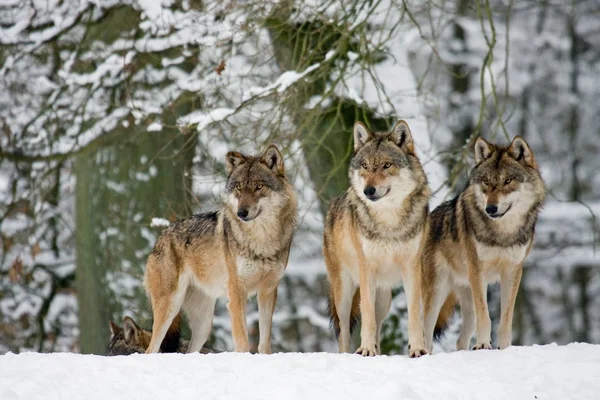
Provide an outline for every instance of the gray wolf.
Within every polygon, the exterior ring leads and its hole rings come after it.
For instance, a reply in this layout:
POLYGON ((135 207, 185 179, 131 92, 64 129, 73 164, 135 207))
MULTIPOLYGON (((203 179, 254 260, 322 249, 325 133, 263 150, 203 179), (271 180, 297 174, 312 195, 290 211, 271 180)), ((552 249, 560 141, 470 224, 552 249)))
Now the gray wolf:
POLYGON ((476 327, 476 343, 473 349, 491 349, 491 325, 487 302, 487 283, 501 281, 501 317, 498 333, 499 348, 503 349, 511 345, 513 312, 522 273, 523 263, 532 248, 535 225, 545 197, 544 184, 532 151, 524 139, 517 136, 509 146, 494 145, 479 137, 474 145, 475 163, 466 186, 457 197, 440 205, 431 213, 425 246, 422 256, 423 271, 422 276, 425 339, 428 351, 432 351, 434 331, 440 332, 446 327, 457 300, 461 303, 462 325, 456 348, 462 350, 469 348, 473 331, 476 327))
POLYGON ((151 340, 146 352, 153 353, 158 351, 173 319, 182 310, 187 314, 192 334, 188 352, 198 352, 202 347, 210 334, 216 299, 227 296, 232 325, 232 334, 236 352, 248 352, 249 348, 245 311, 248 295, 257 292, 259 312, 259 353, 271 353, 271 323, 277 295, 277 287, 287 265, 293 234, 296 228, 296 195, 286 177, 282 155, 276 146, 270 144, 261 156, 244 155, 238 152, 229 152, 226 156, 227 178, 225 192, 227 200, 224 206, 216 212, 205 213, 178 221, 163 231, 148 259, 145 277, 145 287, 152 305, 154 320, 151 340))
POLYGON ((402 281, 408 304, 409 357, 418 357, 426 353, 420 316, 421 284, 420 254, 428 215, 428 202, 431 195, 426 176, 415 151, 412 135, 407 123, 401 120, 389 132, 371 132, 361 122, 356 122, 354 128, 354 150, 349 169, 349 188, 344 194, 331 202, 326 218, 324 237, 324 254, 330 285, 330 317, 339 340, 339 352, 350 352, 351 329, 360 315, 361 321, 361 344, 356 353, 366 356, 380 355, 380 332, 383 321, 390 309, 392 287, 402 281))
MULTIPOLYGON (((112 321, 108 321, 111 334, 106 353, 107 356, 126 355, 141 353, 145 353, 151 338, 151 332, 142 328, 130 317, 123 317, 123 328, 112 321)), ((178 315, 174 320, 161 345, 160 352, 165 353, 188 353, 189 341, 180 338, 180 319, 178 315)), ((209 347, 204 346, 200 351, 202 354, 215 353, 219 352, 209 347)))

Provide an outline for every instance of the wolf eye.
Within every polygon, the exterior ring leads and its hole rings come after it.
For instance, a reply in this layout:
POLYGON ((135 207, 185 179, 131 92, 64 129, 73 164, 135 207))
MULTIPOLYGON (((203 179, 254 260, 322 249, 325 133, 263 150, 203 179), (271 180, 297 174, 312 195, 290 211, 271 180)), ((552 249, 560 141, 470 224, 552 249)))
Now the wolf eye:
POLYGON ((391 163, 388 162, 384 164, 383 168, 385 169, 389 169, 391 167, 391 163))
POLYGON ((367 169, 368 167, 367 163, 362 163, 361 166, 363 169, 367 169))
POLYGON ((260 190, 264 187, 263 186, 262 184, 258 184, 256 187, 256 190, 260 190))
POLYGON ((511 183, 513 179, 511 178, 506 178, 504 182, 504 184, 505 184, 507 185, 511 183))
POLYGON ((239 182, 238 185, 237 183, 235 187, 237 190, 241 190, 242 186, 239 182))
POLYGON ((485 179, 483 179, 484 186, 485 185, 489 185, 490 182, 489 181, 486 177, 485 179))

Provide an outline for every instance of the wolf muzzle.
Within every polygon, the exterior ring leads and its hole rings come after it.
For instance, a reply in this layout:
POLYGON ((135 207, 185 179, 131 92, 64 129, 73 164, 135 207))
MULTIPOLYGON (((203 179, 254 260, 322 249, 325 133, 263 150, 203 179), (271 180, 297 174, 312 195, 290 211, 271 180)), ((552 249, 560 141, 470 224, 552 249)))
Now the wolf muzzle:
POLYGON ((389 187, 383 194, 381 189, 379 194, 377 194, 378 190, 378 189, 372 186, 367 186, 363 191, 364 195, 370 200, 374 202, 382 198, 388 194, 389 192, 389 187))

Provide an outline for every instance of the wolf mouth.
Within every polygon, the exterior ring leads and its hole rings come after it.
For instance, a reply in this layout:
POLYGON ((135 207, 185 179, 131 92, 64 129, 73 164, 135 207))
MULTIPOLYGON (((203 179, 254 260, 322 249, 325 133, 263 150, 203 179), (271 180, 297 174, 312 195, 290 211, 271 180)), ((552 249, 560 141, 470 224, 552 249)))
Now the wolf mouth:
POLYGON ((239 219, 244 222, 250 222, 254 220, 261 214, 262 210, 258 209, 260 210, 256 213, 256 215, 252 217, 248 217, 244 218, 238 216, 239 219))
POLYGON ((365 196, 367 199, 373 202, 375 202, 381 199, 386 196, 390 192, 390 188, 386 188, 388 189, 382 195, 376 196, 365 196))
POLYGON ((503 213, 499 214, 490 215, 488 214, 490 218, 494 219, 498 219, 502 217, 508 213, 512 206, 512 202, 508 207, 503 213))

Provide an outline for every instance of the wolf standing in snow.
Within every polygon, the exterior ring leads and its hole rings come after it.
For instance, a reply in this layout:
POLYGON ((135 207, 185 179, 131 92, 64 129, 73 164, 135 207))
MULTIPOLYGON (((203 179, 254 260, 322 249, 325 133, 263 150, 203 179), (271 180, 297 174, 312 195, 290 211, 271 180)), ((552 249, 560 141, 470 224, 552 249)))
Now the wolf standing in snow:
POLYGON ((227 177, 226 187, 227 201, 224 207, 215 212, 201 214, 178 221, 162 232, 148 260, 145 276, 145 286, 152 305, 154 319, 152 337, 146 352, 157 353, 171 324, 181 309, 187 314, 192 334, 188 352, 198 352, 207 340, 211 329, 216 298, 228 296, 235 352, 248 352, 249 346, 245 311, 248 294, 258 293, 259 321, 259 353, 271 353, 270 339, 272 318, 277 296, 277 287, 287 265, 292 237, 296 227, 296 198, 292 186, 286 178, 283 159, 277 147, 271 144, 260 157, 247 156, 237 152, 229 152, 226 156, 227 177))
POLYGON ((425 174, 415 152, 411 131, 405 121, 399 121, 390 132, 370 132, 362 123, 357 122, 354 127, 354 151, 349 170, 350 187, 343 195, 332 201, 326 219, 324 238, 324 254, 330 285, 330 297, 331 319, 339 339, 339 352, 350 352, 351 328, 361 316, 361 345, 357 352, 367 357, 380 354, 380 330, 391 304, 391 288, 402 280, 408 303, 409 356, 417 357, 426 353, 420 316, 421 276, 420 255, 428 212, 428 202, 431 194, 425 174))
POLYGON ((440 332, 446 327, 453 312, 457 295, 461 307, 462 325, 457 344, 459 350, 468 349, 475 327, 477 339, 474 349, 491 349, 491 324, 487 303, 487 284, 499 280, 501 284, 501 318, 498 331, 499 347, 503 349, 511 345, 513 311, 522 273, 523 263, 532 246, 535 224, 545 196, 544 185, 532 152, 525 140, 517 136, 508 147, 491 144, 479 137, 475 144, 475 166, 471 172, 467 186, 456 198, 440 205, 431 214, 425 247, 422 255, 424 324, 427 349, 431 353, 434 330, 440 332))

